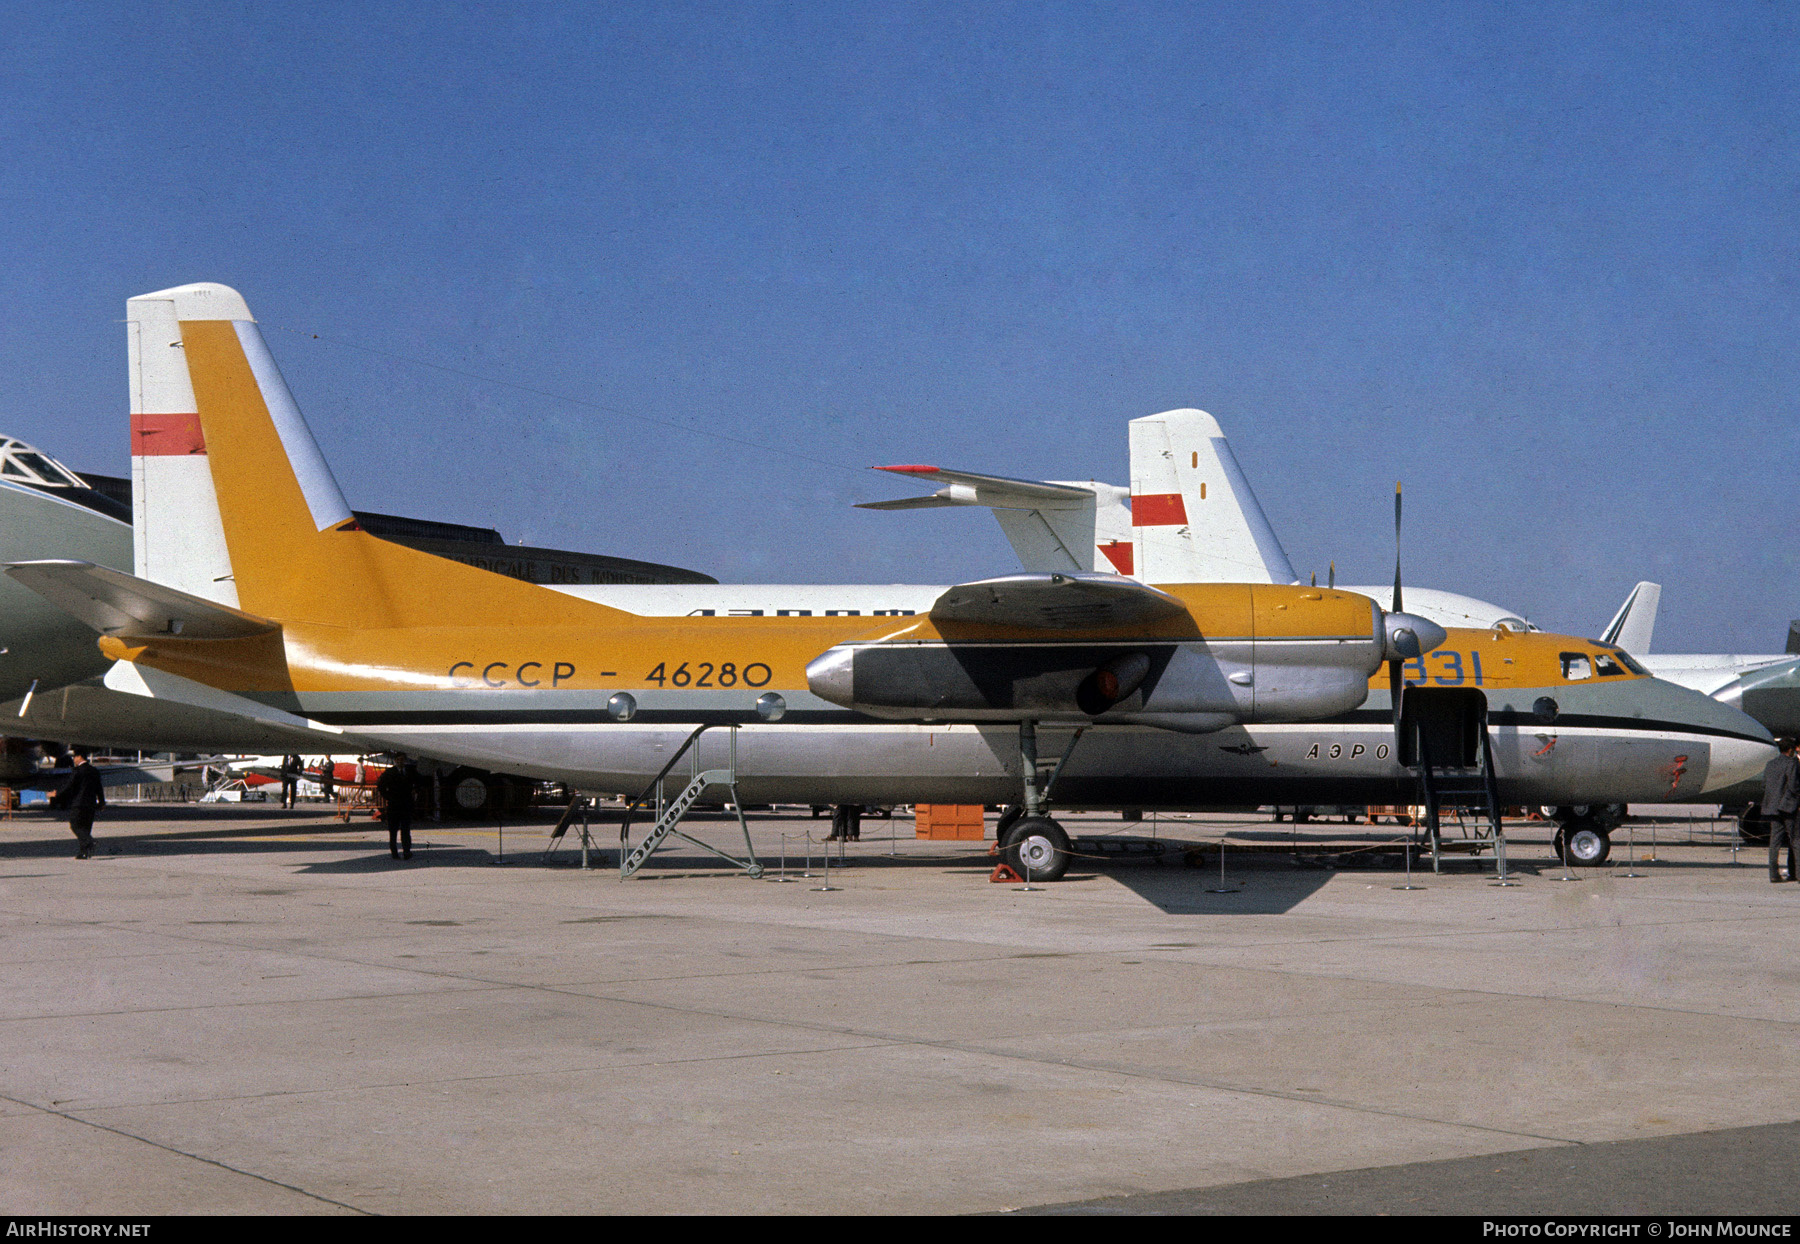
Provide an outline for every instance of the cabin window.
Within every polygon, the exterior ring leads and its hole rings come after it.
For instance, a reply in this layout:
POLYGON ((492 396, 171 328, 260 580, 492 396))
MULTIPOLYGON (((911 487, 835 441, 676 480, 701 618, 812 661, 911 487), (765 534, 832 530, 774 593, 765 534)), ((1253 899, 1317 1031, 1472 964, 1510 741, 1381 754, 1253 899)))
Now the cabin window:
POLYGON ((1592 677, 1593 671, 1589 656, 1584 653, 1565 652, 1560 654, 1563 677, 1569 681, 1585 680, 1592 677))
POLYGON ((1621 676, 1627 671, 1611 656, 1604 653, 1596 653, 1594 659, 1595 667, 1599 675, 1603 677, 1621 676))

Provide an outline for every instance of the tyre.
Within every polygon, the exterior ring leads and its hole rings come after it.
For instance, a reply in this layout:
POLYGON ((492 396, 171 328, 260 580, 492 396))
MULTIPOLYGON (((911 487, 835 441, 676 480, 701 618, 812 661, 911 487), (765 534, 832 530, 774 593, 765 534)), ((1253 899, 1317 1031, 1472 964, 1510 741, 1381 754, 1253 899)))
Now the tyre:
POLYGON ((443 783, 445 811, 465 819, 478 819, 491 815, 503 806, 504 797, 499 784, 491 776, 475 770, 463 769, 451 774, 443 783))
POLYGON ((1015 872, 1031 881, 1053 881, 1061 878, 1066 871, 1070 857, 1070 840, 1060 825, 1048 818, 1019 818, 1005 832, 1000 844, 1002 858, 1015 872))
POLYGON ((1771 832, 1769 822, 1762 817, 1759 807, 1754 805, 1741 813, 1738 818, 1738 831, 1741 841, 1756 845, 1768 845, 1771 832))
POLYGON ((1024 816, 1025 810, 1022 805, 1007 805, 1001 812, 996 824, 995 836, 997 842, 1003 843, 1010 828, 1024 816))
POLYGON ((1590 866, 1604 863, 1610 855, 1610 838, 1608 832, 1584 818, 1568 825, 1556 835, 1555 847, 1558 860, 1565 859, 1571 864, 1590 866))

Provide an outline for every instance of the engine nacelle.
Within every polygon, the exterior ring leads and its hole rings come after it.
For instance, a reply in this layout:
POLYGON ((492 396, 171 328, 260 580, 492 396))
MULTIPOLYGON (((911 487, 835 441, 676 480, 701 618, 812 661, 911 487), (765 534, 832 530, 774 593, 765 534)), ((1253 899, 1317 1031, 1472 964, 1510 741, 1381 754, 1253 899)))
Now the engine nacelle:
POLYGON ((807 666, 808 688, 825 700, 881 718, 936 721, 1094 720, 1208 730, 1251 721, 1311 720, 1350 711, 1366 699, 1368 679, 1380 665, 1387 647, 1372 627, 1368 638, 1310 642, 1202 641, 1119 644, 965 644, 937 642, 846 644, 829 650, 807 666))

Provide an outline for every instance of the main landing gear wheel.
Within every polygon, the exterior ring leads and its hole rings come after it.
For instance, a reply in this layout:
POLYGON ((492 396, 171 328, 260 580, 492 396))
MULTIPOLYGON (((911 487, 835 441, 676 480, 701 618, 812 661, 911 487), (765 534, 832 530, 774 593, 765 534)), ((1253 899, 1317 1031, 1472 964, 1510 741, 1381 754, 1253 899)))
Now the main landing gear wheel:
POLYGON ((1611 845, 1608 833, 1592 823, 1571 823, 1558 832, 1555 841, 1555 850, 1559 860, 1566 858, 1569 863, 1590 866, 1603 863, 1609 858, 1611 845))
POLYGON ((1002 858, 1015 872, 1033 882, 1058 880, 1063 876, 1069 864, 1071 844, 1066 832, 1053 819, 1024 817, 1014 822, 1003 834, 1000 844, 1002 858))

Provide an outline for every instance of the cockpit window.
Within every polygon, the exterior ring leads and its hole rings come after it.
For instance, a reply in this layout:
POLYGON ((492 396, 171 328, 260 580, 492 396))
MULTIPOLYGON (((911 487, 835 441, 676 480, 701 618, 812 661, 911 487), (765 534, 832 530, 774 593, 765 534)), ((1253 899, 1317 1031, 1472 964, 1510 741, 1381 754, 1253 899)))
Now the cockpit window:
POLYGON ((11 460, 15 460, 29 471, 34 473, 40 482, 56 485, 80 485, 80 481, 71 478, 67 472, 40 453, 27 450, 14 450, 11 460))
POLYGON ((10 478, 29 479, 29 474, 16 463, 9 459, 0 461, 0 475, 10 478))
POLYGON ((1621 676, 1626 672, 1613 657, 1605 653, 1596 653, 1594 659, 1595 668, 1601 677, 1621 676))
POLYGON ((1593 669, 1588 655, 1584 653, 1566 652, 1560 654, 1563 677, 1569 681, 1585 680, 1593 676, 1593 669))
POLYGON ((1646 676, 1648 672, 1644 667, 1628 654, 1621 649, 1616 649, 1613 654, 1622 665, 1634 674, 1646 676))

